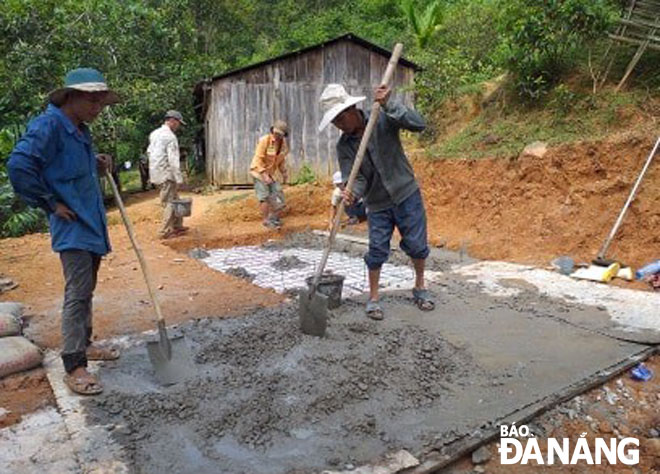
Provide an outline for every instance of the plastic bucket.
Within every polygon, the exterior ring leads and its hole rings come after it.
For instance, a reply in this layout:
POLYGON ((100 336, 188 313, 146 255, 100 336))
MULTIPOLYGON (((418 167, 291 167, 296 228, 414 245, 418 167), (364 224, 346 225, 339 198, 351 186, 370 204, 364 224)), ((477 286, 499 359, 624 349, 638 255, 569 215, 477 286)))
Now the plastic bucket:
MULTIPOLYGON (((341 275, 331 274, 323 274, 320 279, 318 284, 317 291, 322 294, 328 297, 328 308, 333 309, 339 307, 341 303, 341 299, 343 284, 345 277, 341 275)), ((307 287, 310 288, 314 278, 313 275, 306 278, 307 287)))
POLYGON ((172 203, 175 217, 186 217, 191 215, 192 198, 184 198, 182 199, 173 200, 172 203))

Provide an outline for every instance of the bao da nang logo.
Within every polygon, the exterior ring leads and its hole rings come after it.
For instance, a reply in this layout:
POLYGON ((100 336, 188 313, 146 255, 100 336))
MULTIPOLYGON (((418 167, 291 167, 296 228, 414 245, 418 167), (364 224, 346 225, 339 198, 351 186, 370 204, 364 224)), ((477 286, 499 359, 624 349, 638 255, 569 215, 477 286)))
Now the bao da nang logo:
POLYGON ((547 448, 542 450, 536 437, 530 431, 527 425, 516 427, 514 422, 512 426, 500 425, 500 433, 501 437, 499 451, 501 464, 524 464, 551 465, 555 464, 570 465, 584 464, 589 465, 599 465, 606 462, 612 465, 619 463, 630 466, 639 464, 639 439, 629 437, 621 439, 615 438, 595 438, 591 446, 586 438, 586 433, 582 433, 577 440, 551 438, 547 438, 547 448))

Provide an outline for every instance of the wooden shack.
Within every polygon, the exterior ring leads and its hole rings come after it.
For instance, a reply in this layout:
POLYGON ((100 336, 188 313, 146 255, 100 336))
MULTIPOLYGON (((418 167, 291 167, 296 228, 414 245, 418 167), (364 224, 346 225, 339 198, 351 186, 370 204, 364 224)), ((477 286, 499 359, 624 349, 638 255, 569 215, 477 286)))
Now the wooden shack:
MULTIPOLYGON (((351 95, 366 95, 365 109, 369 107, 374 88, 379 82, 388 62, 390 52, 351 33, 326 42, 226 73, 198 83, 195 89, 196 113, 204 125, 204 152, 208 177, 211 182, 219 185, 252 183, 249 168, 258 138, 267 133, 274 119, 283 119, 289 124, 290 130, 288 140, 290 151, 287 161, 290 177, 295 178, 303 166, 308 165, 319 179, 329 179, 336 168, 335 145, 340 133, 331 125, 319 134, 318 128, 322 115, 319 104, 319 98, 327 83, 342 83, 351 95)), ((395 73, 394 84, 396 91, 393 97, 411 106, 413 99, 411 88, 414 72, 419 69, 415 64, 402 58, 395 73)))

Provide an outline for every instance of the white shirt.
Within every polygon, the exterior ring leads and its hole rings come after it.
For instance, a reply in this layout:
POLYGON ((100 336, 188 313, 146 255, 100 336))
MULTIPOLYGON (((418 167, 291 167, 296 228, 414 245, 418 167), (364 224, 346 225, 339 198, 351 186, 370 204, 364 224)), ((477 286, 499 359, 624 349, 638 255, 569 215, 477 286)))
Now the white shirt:
POLYGON ((153 131, 148 138, 150 142, 147 151, 149 162, 150 181, 157 185, 161 184, 168 180, 174 181, 179 184, 183 183, 183 179, 180 167, 180 158, 178 142, 176 136, 166 123, 161 126, 161 127, 153 131))
POLYGON ((332 194, 331 199, 331 203, 333 207, 335 207, 339 205, 342 199, 342 191, 339 187, 335 187, 332 194))

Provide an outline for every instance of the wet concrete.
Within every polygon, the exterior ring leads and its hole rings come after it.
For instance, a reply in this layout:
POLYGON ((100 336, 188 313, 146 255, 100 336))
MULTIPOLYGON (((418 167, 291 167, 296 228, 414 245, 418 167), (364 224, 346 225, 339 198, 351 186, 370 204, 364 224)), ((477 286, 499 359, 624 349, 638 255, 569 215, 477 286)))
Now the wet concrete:
POLYGON ((203 259, 208 257, 209 256, 209 252, 204 249, 200 248, 193 248, 188 252, 188 256, 195 259, 203 259))
POLYGON ((284 271, 293 269, 302 268, 309 265, 294 255, 292 256, 283 256, 279 259, 271 264, 276 270, 284 271))
POLYGON ((619 341, 570 324, 559 317, 566 312, 581 312, 598 318, 600 310, 540 296, 531 288, 523 288, 515 296, 500 298, 485 294, 479 286, 450 273, 431 287, 437 297, 437 309, 424 314, 415 308, 407 292, 382 297, 386 319, 380 323, 364 318, 364 300, 349 300, 332 313, 325 339, 302 335, 297 328, 297 305, 287 305, 232 320, 202 320, 182 326, 199 370, 196 376, 184 383, 164 389, 155 382, 143 343, 126 350, 119 362, 100 370, 107 392, 86 402, 88 421, 111 426, 112 437, 123 446, 127 463, 141 472, 196 472, 267 473, 306 472, 357 465, 402 448, 423 458, 425 454, 503 420, 522 407, 528 406, 643 350, 645 346, 619 341))
POLYGON ((245 268, 241 267, 233 267, 228 269, 227 269, 225 273, 238 278, 244 279, 248 281, 253 281, 255 277, 256 276, 248 272, 245 268))
MULTIPOLYGON (((460 265, 473 263, 477 261, 470 257, 464 252, 453 252, 445 249, 437 248, 431 248, 431 252, 427 260, 426 265, 427 269, 431 271, 449 271, 453 265, 460 265)), ((266 242, 263 247, 272 249, 295 248, 299 248, 322 249, 327 243, 327 237, 310 232, 301 232, 303 233, 290 234, 283 240, 266 242)), ((363 244, 349 241, 338 237, 333 245, 333 251, 342 252, 350 255, 354 257, 363 257, 367 250, 367 246, 363 244)), ((392 249, 389 256, 388 263, 395 265, 410 265, 410 258, 402 251, 398 249, 392 249)))

